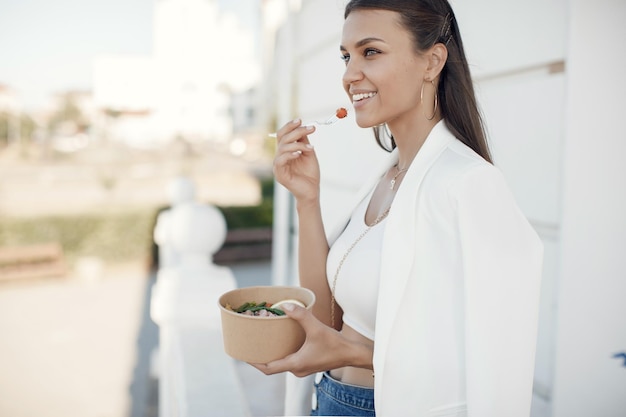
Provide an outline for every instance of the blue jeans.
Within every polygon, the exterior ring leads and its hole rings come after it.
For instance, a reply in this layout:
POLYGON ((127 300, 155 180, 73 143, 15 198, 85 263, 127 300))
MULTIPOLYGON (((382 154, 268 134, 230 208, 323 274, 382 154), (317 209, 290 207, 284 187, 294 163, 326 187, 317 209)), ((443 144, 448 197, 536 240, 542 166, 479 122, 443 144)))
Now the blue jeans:
POLYGON ((374 388, 362 387, 343 383, 334 379, 325 371, 320 381, 315 383, 315 399, 313 403, 314 408, 311 412, 311 416, 375 416, 374 403, 374 388))

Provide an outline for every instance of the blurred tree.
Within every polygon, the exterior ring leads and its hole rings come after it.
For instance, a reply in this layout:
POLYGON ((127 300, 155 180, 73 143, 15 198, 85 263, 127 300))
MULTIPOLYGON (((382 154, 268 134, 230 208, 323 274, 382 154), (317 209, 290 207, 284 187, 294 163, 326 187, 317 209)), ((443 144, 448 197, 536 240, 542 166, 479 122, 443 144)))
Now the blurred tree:
POLYGON ((33 139, 33 135, 37 128, 37 124, 31 116, 23 113, 20 118, 20 124, 21 140, 24 141, 29 142, 33 139))
POLYGON ((0 112, 0 147, 3 147, 7 145, 9 140, 9 115, 5 112, 0 112))
POLYGON ((76 100, 72 93, 66 93, 61 97, 60 104, 50 118, 48 122, 48 130, 51 135, 58 133, 67 134, 71 134, 83 131, 89 127, 89 123, 87 119, 83 114, 76 102, 76 100))
POLYGON ((18 140, 24 145, 30 142, 37 127, 36 123, 30 115, 23 113, 20 116, 19 123, 20 123, 18 132, 19 138, 16 138, 15 116, 6 112, 0 112, 0 146, 5 147, 12 140, 18 140))

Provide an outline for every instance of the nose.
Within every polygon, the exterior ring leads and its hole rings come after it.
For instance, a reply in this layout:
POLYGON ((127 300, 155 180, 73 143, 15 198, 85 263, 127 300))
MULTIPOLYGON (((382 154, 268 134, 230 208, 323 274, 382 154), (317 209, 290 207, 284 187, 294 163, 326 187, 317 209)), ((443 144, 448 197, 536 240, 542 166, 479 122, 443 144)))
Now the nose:
POLYGON ((342 79, 344 84, 347 88, 351 84, 355 82, 359 81, 363 78, 363 74, 360 68, 356 62, 351 60, 347 63, 342 79))

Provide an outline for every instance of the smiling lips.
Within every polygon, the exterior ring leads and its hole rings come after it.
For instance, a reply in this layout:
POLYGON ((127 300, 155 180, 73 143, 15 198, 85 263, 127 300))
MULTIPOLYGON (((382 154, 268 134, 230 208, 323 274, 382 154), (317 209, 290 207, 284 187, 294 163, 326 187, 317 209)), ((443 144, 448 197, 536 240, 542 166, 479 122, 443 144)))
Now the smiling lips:
POLYGON ((368 98, 374 97, 377 93, 375 92, 371 92, 367 93, 361 93, 352 95, 352 99, 354 103, 355 102, 368 98))

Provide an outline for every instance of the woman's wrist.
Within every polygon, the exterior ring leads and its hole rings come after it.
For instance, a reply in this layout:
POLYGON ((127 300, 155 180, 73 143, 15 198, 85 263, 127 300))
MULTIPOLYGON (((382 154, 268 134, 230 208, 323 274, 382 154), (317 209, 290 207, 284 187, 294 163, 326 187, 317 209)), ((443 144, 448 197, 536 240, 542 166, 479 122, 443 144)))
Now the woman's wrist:
POLYGON ((307 198, 300 198, 296 199, 296 210, 300 215, 307 211, 314 210, 318 211, 320 208, 320 201, 318 196, 307 198))
POLYGON ((348 366, 373 370, 373 346, 363 343, 349 340, 344 338, 345 348, 341 350, 345 353, 344 362, 344 366, 348 366))

